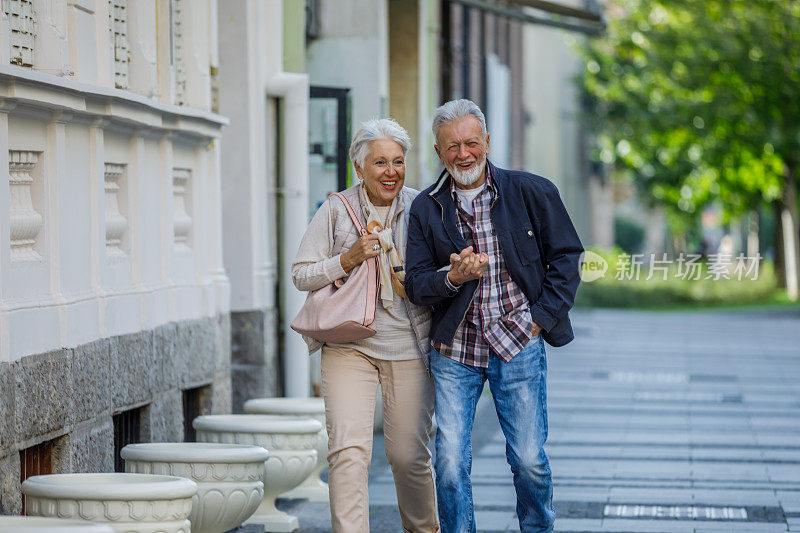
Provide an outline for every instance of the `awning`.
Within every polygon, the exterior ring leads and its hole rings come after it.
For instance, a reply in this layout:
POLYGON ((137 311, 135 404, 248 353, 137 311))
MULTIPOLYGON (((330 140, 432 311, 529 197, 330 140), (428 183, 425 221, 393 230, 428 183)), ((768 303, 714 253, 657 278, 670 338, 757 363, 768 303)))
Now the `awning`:
POLYGON ((485 0, 449 0, 450 2, 460 4, 526 23, 539 24, 592 35, 600 35, 605 28, 605 23, 601 14, 590 10, 577 8, 545 0, 511 0, 510 4, 516 7, 501 6, 485 0), (525 8, 531 8, 549 14, 545 16, 537 16, 525 8))

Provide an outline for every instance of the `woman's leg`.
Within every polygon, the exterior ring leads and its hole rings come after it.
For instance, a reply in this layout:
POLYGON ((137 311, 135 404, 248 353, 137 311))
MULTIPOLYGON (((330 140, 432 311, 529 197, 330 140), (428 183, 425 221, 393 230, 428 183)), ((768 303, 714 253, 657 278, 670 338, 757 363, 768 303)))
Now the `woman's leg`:
POLYGON ((403 361, 375 361, 379 368, 384 408, 384 432, 387 458, 392 468, 403 529, 412 533, 431 533, 439 530, 436 505, 435 488, 431 463, 431 456, 427 447, 433 411, 433 383, 421 359, 403 361))
POLYGON ((369 531, 368 484, 368 468, 371 460, 374 410, 378 384, 378 370, 371 360, 356 350, 335 348, 325 346, 322 351, 322 390, 325 402, 326 424, 329 437, 329 487, 332 529, 333 533, 365 533, 369 531))

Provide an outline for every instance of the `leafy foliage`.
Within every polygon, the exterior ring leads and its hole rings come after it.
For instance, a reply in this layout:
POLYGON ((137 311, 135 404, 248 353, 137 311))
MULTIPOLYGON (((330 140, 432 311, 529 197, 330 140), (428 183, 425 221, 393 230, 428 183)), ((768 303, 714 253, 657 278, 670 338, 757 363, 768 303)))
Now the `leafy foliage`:
POLYGON ((644 229, 636 222, 626 217, 618 216, 614 220, 614 242, 618 244, 621 248, 630 254, 638 252, 643 244, 645 233, 644 229))
POLYGON ((588 42, 583 49, 586 70, 581 81, 586 97, 587 120, 598 138, 593 158, 631 173, 648 201, 666 206, 675 214, 691 219, 709 202, 719 200, 726 221, 782 195, 785 166, 800 159, 800 0, 610 0, 608 32, 604 37, 588 42))

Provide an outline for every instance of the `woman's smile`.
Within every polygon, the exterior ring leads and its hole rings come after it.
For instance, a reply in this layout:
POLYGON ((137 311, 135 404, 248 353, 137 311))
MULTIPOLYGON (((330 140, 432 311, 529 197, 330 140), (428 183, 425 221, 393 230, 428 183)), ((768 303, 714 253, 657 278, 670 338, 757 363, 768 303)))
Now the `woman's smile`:
POLYGON ((362 181, 370 201, 377 206, 383 206, 390 205, 402 188, 404 183, 405 173, 405 154, 402 147, 394 140, 383 137, 370 142, 369 151, 362 165, 355 163, 356 172, 362 181))

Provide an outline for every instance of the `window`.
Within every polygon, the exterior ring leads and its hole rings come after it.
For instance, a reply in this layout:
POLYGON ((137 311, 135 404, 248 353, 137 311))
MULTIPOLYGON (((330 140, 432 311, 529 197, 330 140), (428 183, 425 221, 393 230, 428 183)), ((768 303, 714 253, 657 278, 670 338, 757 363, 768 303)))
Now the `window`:
POLYGON ((32 0, 2 0, 2 7, 9 20, 10 38, 10 63, 31 68, 34 62, 35 20, 32 0))
MULTIPOLYGON (((22 450, 20 450, 20 483, 33 476, 40 475, 52 474, 53 454, 56 440, 41 443, 22 450)), ((22 514, 25 515, 25 501, 23 496, 22 514)))
POLYGON ((205 405, 211 397, 211 386, 200 387, 189 389, 183 391, 184 438, 184 442, 196 442, 196 432, 192 425, 192 421, 198 416, 202 415, 208 409, 204 409, 205 405))
POLYGON ((182 54, 183 36, 182 10, 183 0, 170 0, 170 53, 171 65, 173 70, 175 105, 185 105, 185 91, 186 81, 182 54))
POLYGON ((127 0, 108 0, 110 38, 112 50, 112 54, 114 58, 114 76, 116 88, 126 89, 128 86, 128 80, 129 46, 127 35, 127 0))
POLYGON ((115 472, 124 472, 124 461, 120 455, 122 448, 129 444, 138 443, 142 441, 141 434, 142 418, 146 407, 141 407, 119 413, 113 416, 114 436, 114 452, 115 472))

